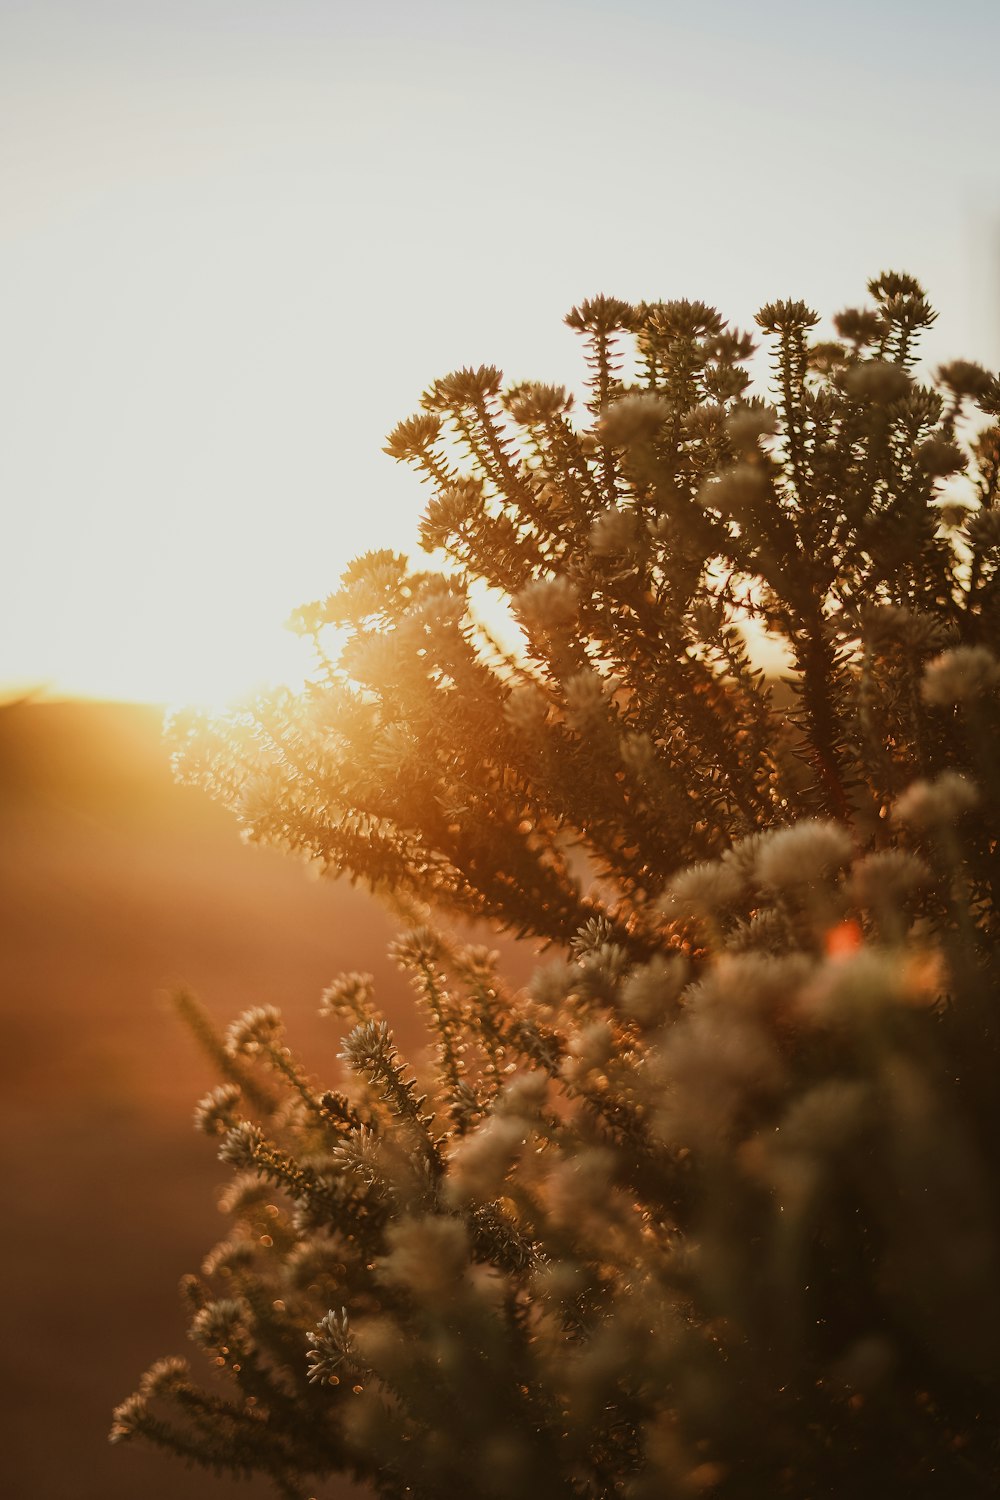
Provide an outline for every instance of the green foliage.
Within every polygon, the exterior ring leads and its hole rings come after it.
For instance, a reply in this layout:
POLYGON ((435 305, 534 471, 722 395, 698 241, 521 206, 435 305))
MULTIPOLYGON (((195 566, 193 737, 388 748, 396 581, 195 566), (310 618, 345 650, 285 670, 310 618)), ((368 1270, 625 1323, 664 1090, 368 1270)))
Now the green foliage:
POLYGON ((250 838, 280 843, 393 897, 408 923, 394 956, 411 978, 434 1045, 418 1085, 376 1007, 369 975, 343 975, 323 995, 323 1009, 344 1031, 342 1093, 317 1087, 286 1047, 277 1011, 252 1010, 220 1040, 189 996, 185 1011, 227 1077, 197 1113, 239 1175, 223 1198, 232 1228, 188 1285, 193 1337, 233 1382, 226 1397, 196 1387, 183 1361, 161 1363, 116 1414, 114 1436, 140 1435, 212 1466, 269 1473, 285 1495, 315 1495, 327 1475, 347 1471, 386 1496, 550 1497, 993 1496, 999 1484, 997 1347, 1000 1340, 1000 1092, 997 1088, 1000 660, 999 382, 977 366, 956 360, 925 384, 916 377, 917 338, 935 316, 912 278, 889 274, 870 282, 871 305, 839 315, 836 341, 814 341, 815 314, 799 302, 771 304, 757 318, 773 349, 770 402, 751 394, 753 342, 701 303, 586 302, 566 319, 586 341, 586 418, 561 387, 505 384, 495 368, 465 369, 436 382, 387 446, 431 488, 420 536, 442 566, 418 572, 390 551, 358 558, 330 597, 299 614, 318 651, 315 681, 301 697, 277 694, 218 724, 191 715, 174 725, 180 770, 237 809, 250 838), (495 954, 457 937, 453 917, 489 918, 508 933, 555 943, 557 955, 523 991, 504 984, 495 954), (512 604, 522 641, 503 645, 472 603, 485 587, 512 604), (747 622, 782 655, 780 682, 755 665, 747 622))

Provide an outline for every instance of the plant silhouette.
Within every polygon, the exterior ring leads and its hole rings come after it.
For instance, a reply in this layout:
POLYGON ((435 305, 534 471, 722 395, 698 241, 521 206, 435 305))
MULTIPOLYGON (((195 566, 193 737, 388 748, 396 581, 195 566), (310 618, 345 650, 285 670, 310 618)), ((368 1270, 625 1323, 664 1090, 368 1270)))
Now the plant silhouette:
POLYGON ((289 1051, 277 1010, 250 1010, 221 1038, 191 995, 179 1004, 225 1075, 197 1115, 236 1174, 222 1201, 232 1229, 185 1285, 193 1337, 228 1382, 198 1386, 184 1360, 161 1361, 115 1414, 113 1438, 143 1437, 211 1467, 269 1474, 284 1496, 315 1496, 330 1475, 348 1472, 386 1497, 623 1497, 994 1496, 1000 1481, 996 1352, 1000 1335, 997 1070, 1000 662, 1000 383, 963 360, 921 377, 917 341, 935 317, 914 279, 887 273, 818 340, 816 314, 799 301, 769 304, 756 317, 772 359, 766 396, 756 394, 747 368, 755 343, 702 303, 585 301, 566 320, 582 337, 588 374, 581 409, 561 386, 505 383, 491 366, 438 379, 386 448, 428 486, 420 538, 435 562, 422 571, 391 550, 366 554, 295 623, 316 642, 316 676, 303 695, 272 694, 221 721, 185 714, 172 725, 179 772, 234 807, 250 838, 275 843, 362 881, 396 904, 403 930, 393 952, 425 1015, 434 1053, 417 1082, 361 973, 336 978, 321 1003, 342 1034, 343 1078, 324 1088, 289 1051), (553 950, 525 988, 505 982, 498 954, 470 939, 466 918, 553 950), (503 633, 475 603, 485 592, 506 603, 519 633, 503 633))

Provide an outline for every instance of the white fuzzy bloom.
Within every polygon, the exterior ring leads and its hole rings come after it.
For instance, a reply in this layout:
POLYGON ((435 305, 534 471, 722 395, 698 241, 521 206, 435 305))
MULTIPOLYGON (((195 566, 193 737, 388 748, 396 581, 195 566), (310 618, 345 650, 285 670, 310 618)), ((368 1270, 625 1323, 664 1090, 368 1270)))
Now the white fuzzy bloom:
POLYGON ((194 1315, 189 1331, 191 1339, 210 1351, 218 1351, 224 1348, 246 1352, 253 1348, 249 1310, 245 1302, 234 1299, 218 1299, 207 1303, 194 1315))
POLYGON ((773 435, 778 429, 777 415, 774 408, 767 406, 743 407, 730 414, 725 420, 725 429, 732 445, 737 451, 751 453, 756 450, 758 442, 761 437, 773 435))
POLYGON ((242 1216, 262 1204, 269 1202, 276 1190, 254 1170, 239 1172, 221 1191, 218 1198, 218 1205, 221 1212, 235 1216, 242 1216))
POLYGON ((494 1114, 459 1142, 450 1160, 445 1195, 448 1202, 458 1204, 467 1201, 491 1202, 503 1194, 507 1177, 525 1146, 529 1130, 526 1121, 518 1115, 498 1115, 494 1114))
POLYGON ((881 404, 888 404, 901 398, 909 392, 912 383, 909 376, 898 364, 876 360, 860 362, 848 371, 844 383, 848 393, 857 398, 881 404))
POLYGON ((385 1234, 390 1251, 378 1263, 378 1274, 382 1281, 405 1288, 423 1297, 449 1297, 469 1265, 469 1241, 467 1228, 461 1219, 442 1215, 431 1215, 420 1218, 404 1219, 390 1225, 385 1234))
POLYGON ((370 753, 373 764, 383 773, 398 774, 402 768, 413 764, 420 752, 419 742, 413 732, 401 724, 393 723, 380 730, 370 745, 370 753))
POLYGON ((763 955, 782 955, 790 945, 791 933, 787 919, 783 913, 774 907, 765 906, 754 912, 748 921, 737 923, 727 935, 726 951, 732 953, 759 953, 763 955))
POLYGON ((758 503, 767 491, 767 475, 759 463, 744 462, 730 467, 704 484, 697 496, 698 502, 704 506, 738 518, 758 503))
POLYGON ((872 646, 883 647, 889 643, 902 643, 915 652, 924 652, 929 648, 942 644, 942 628, 940 620, 932 616, 900 606, 888 604, 862 607, 862 620, 866 639, 872 646))
POLYGON ((495 1105, 496 1114, 516 1117, 524 1121, 534 1121, 538 1119, 547 1099, 549 1082, 548 1077, 544 1072, 535 1070, 516 1073, 505 1086, 495 1105))
POLYGON ((614 927, 606 915, 601 914, 589 918, 576 932, 570 941, 570 951, 578 961, 587 955, 595 952, 613 940, 614 927))
POLYGON ((319 1015, 337 1018, 352 1018, 355 1022, 366 1018, 370 1015, 374 989, 374 977, 367 973, 350 972, 340 975, 322 992, 319 1015))
POLYGON ((615 1034, 613 1028, 604 1020, 597 1020, 572 1037, 569 1043, 568 1055, 564 1060, 561 1071, 566 1082, 584 1082, 589 1075, 602 1072, 613 1055, 615 1048, 615 1034))
POLYGON ((726 1014, 725 1006, 692 1007, 683 1020, 669 1030, 663 1051, 654 1066, 663 1101, 655 1110, 655 1128, 660 1138, 674 1146, 710 1148, 721 1144, 750 1102, 779 1092, 785 1077, 783 1062, 767 1030, 745 1013, 726 1014))
POLYGON ((954 824, 962 815, 975 807, 979 800, 979 791, 968 779, 954 771, 946 771, 933 781, 916 780, 900 797, 893 808, 893 821, 918 829, 930 829, 954 824))
POLYGON ((636 544, 640 535, 640 523, 636 514, 612 506, 597 516, 591 528, 588 544, 590 552, 596 557, 616 557, 629 552, 636 544))
POLYGON ((539 689, 529 684, 518 684, 511 691, 504 705, 504 716, 509 726, 515 733, 531 736, 538 733, 545 724, 549 711, 549 703, 544 693, 539 689))
POLYGON ((354 1344, 349 1315, 345 1307, 338 1312, 330 1309, 313 1331, 307 1333, 306 1338, 311 1347, 307 1353, 308 1377, 310 1382, 328 1381, 339 1382, 339 1372, 354 1374, 361 1373, 354 1356, 354 1344))
POLYGON ((876 852, 858 861, 851 870, 851 896, 860 906, 882 909, 892 908, 926 886, 930 878, 930 870, 923 860, 909 850, 891 849, 876 852))
POLYGON ((197 1129, 210 1136, 223 1136, 239 1121, 239 1105, 241 1101, 241 1090, 236 1084, 228 1083, 215 1087, 197 1103, 194 1113, 194 1122, 197 1129))
POLYGON ((404 650, 400 639, 394 631, 391 635, 368 634, 351 639, 349 653, 345 652, 342 659, 355 680, 366 685, 376 686, 389 682, 395 682, 406 676, 412 669, 412 664, 404 650))
POLYGON ((636 968, 623 985, 620 997, 620 1003, 623 1014, 647 1026, 663 1021, 676 1004, 687 981, 689 969, 687 958, 678 952, 667 956, 656 955, 648 963, 636 968))
POLYGON ((214 1246, 204 1258, 201 1268, 202 1275, 209 1278, 219 1275, 230 1276, 234 1271, 247 1268, 252 1264, 255 1256, 255 1246, 249 1239, 234 1238, 225 1240, 214 1246))
POLYGON ((632 774, 640 778, 648 774, 655 764, 656 754, 653 742, 647 733, 629 733, 622 736, 619 742, 619 752, 623 766, 632 774))
POLYGON ((609 404, 602 414, 598 424, 598 431, 605 442, 614 447, 626 447, 634 442, 652 439, 672 414, 672 407, 666 399, 650 392, 642 392, 629 395, 609 404))
POLYGON ((1000 685, 1000 662, 986 646, 958 646, 941 654, 927 664, 921 686, 921 695, 925 703, 939 707, 949 707, 968 703, 991 693, 1000 685))
POLYGON ((584 726, 595 718, 604 719, 607 710, 606 681, 598 673, 586 668, 571 676, 563 685, 563 693, 567 711, 571 719, 579 726, 584 726))
POLYGON ((579 960, 579 977, 578 984, 580 993, 595 998, 610 998, 630 966, 629 954, 621 945, 613 942, 603 942, 593 949, 582 954, 579 960))
POLYGON ((678 873, 669 884, 667 901, 663 903, 690 912, 711 916, 731 906, 743 893, 745 883, 741 871, 731 863, 713 861, 697 863, 678 873))
POLYGON ((854 847, 850 834, 838 824, 809 819, 801 821, 788 828, 770 834, 762 841, 757 859, 757 873, 764 883, 778 890, 792 890, 804 884, 827 878, 849 861, 854 847))
POLYGON ((612 1193, 615 1162, 613 1154, 608 1150, 598 1147, 584 1149, 571 1156, 560 1159, 546 1179, 546 1207, 556 1224, 576 1225, 587 1215, 598 1214, 605 1223, 609 1217, 609 1202, 612 1193))
POLYGON ((853 1147, 870 1122, 871 1096, 869 1085, 855 1080, 834 1078, 823 1082, 795 1101, 777 1127, 769 1128, 753 1141, 748 1159, 755 1171, 768 1180, 782 1202, 782 1209, 801 1210, 818 1189, 829 1169, 827 1162, 853 1147))
POLYGON ((495 980, 500 956, 499 950, 489 948, 484 945, 469 944, 456 951, 454 962, 456 969, 464 979, 473 984, 480 983, 488 984, 495 980))
POLYGON ((440 942, 433 929, 425 925, 420 925, 403 932, 389 944, 387 951, 390 958, 403 970, 426 967, 435 964, 440 954, 440 942))
POLYGON ((579 593, 573 582, 564 576, 557 575, 552 577, 536 579, 519 591, 514 600, 516 610, 523 622, 530 628, 553 630, 571 625, 576 619, 579 607, 579 593))
POLYGON ((232 1127, 223 1138, 218 1154, 220 1160, 239 1169, 247 1169, 255 1164, 258 1152, 264 1144, 263 1134, 259 1127, 248 1121, 241 1121, 232 1127))
POLYGON ((229 1026, 226 1038, 226 1050, 233 1056, 252 1056, 264 1049, 278 1045, 283 1034, 284 1028, 280 1011, 274 1006, 251 1007, 229 1026))
POLYGON ((150 1418, 148 1401, 140 1393, 135 1393, 117 1406, 113 1412, 112 1426, 109 1435, 109 1443, 118 1444, 127 1441, 143 1430, 150 1418))
POLYGON ((577 986, 579 978, 579 968, 562 960, 556 960, 535 970, 529 982, 528 988, 531 998, 546 1010, 558 1010, 577 986))
POLYGON ((563 386, 538 383, 527 383, 507 395, 506 402, 510 414, 516 421, 529 425, 541 423, 564 414, 572 408, 573 398, 563 386))
POLYGON ((781 1123, 781 1149, 819 1153, 838 1152, 851 1144, 868 1122, 871 1099, 871 1085, 855 1079, 833 1078, 820 1083, 793 1103, 781 1123))
POLYGON ((286 769, 278 765, 259 765, 245 777, 235 801, 234 810, 239 821, 247 831, 253 832, 274 819, 275 811, 286 804, 290 788, 290 779, 286 769))
POLYGON ((139 1393, 142 1398, 151 1399, 170 1394, 188 1382, 190 1378, 190 1369, 186 1361, 178 1357, 167 1357, 158 1361, 146 1371, 140 1380, 139 1393))
POLYGON ((754 832, 737 840, 722 855, 723 862, 738 872, 745 888, 749 890, 755 887, 757 859, 762 845, 769 835, 761 832, 754 832))
POLYGON ((741 1014, 764 1018, 769 1027, 775 1018, 794 1009, 798 995, 814 974, 814 961, 802 953, 780 954, 751 949, 743 952, 724 952, 712 965, 701 981, 686 993, 688 1013, 719 1016, 723 1025, 727 1018, 741 1014))
POLYGON ((815 1024, 836 1029, 867 1025, 882 1012, 903 1006, 927 1007, 935 1002, 946 982, 943 964, 936 953, 917 949, 897 950, 865 945, 848 957, 828 960, 820 969, 813 984, 800 994, 800 1013, 815 1024))

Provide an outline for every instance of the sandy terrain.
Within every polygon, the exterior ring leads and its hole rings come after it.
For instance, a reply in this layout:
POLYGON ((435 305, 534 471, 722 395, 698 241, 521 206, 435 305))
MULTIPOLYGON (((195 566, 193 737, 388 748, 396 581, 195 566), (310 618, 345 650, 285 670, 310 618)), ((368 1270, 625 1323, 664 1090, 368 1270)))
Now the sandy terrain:
POLYGON ((198 991, 221 1021, 253 1003, 279 1003, 285 1010, 292 1042, 324 1077, 336 1078, 338 1037, 315 1013, 320 991, 342 968, 371 969, 390 1010, 409 1012, 403 982, 383 957, 392 926, 367 897, 341 882, 315 882, 292 860, 241 845, 230 818, 196 791, 172 785, 155 712, 126 706, 32 704, 0 709, 0 1004, 5 1036, 0 1058, 5 1227, 2 1239, 5 1297, 0 1372, 8 1434, 0 1448, 0 1492, 11 1500, 183 1500, 271 1493, 266 1486, 230 1486, 139 1448, 111 1449, 106 1440, 110 1412, 153 1358, 172 1352, 192 1354, 173 1289, 182 1272, 195 1268, 222 1228, 213 1189, 226 1178, 209 1142, 190 1129, 190 1106, 215 1079, 170 1012, 161 992, 181 979, 198 991))

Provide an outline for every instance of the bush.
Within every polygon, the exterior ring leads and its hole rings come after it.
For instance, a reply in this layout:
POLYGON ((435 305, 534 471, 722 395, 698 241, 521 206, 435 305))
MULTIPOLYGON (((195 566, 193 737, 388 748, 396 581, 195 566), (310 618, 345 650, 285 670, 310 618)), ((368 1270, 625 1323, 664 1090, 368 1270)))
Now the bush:
POLYGON ((589 373, 583 418, 561 387, 504 384, 495 368, 465 369, 434 383, 387 443, 430 487, 420 538, 442 566, 419 572, 390 550, 366 554, 296 624, 316 641, 317 674, 304 695, 274 694, 220 723, 189 715, 174 724, 180 772, 235 807, 250 838, 284 845, 391 898, 405 925, 394 955, 411 979, 435 1044, 427 1078, 416 1084, 362 974, 341 975, 322 1003, 345 1034, 339 1088, 318 1087, 287 1048, 278 1011, 250 1010, 220 1040, 190 996, 180 1002, 226 1076, 197 1112, 237 1175, 222 1199, 233 1229, 185 1286, 193 1336, 230 1385, 198 1387, 183 1360, 161 1361, 115 1414, 114 1438, 141 1436, 208 1465, 270 1474, 283 1495, 302 1496, 344 1471, 389 1497, 649 1497, 992 1496, 997 1492, 1000 1263, 997 917, 1000 568, 1000 383, 976 365, 954 361, 925 384, 915 374, 917 337, 935 316, 912 278, 886 273, 869 284, 872 304, 838 316, 836 341, 814 341, 815 314, 797 301, 765 306, 756 319, 772 346, 771 404, 750 393, 753 342, 701 303, 584 302, 566 321, 583 336, 589 373), (497 954, 470 941, 467 917, 554 949, 525 990, 504 983, 497 954), (502 641, 477 599, 511 601, 521 642, 502 641), (780 680, 760 670, 758 639, 780 656, 780 680))

